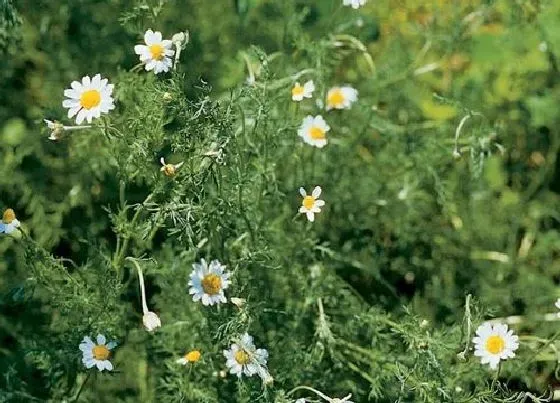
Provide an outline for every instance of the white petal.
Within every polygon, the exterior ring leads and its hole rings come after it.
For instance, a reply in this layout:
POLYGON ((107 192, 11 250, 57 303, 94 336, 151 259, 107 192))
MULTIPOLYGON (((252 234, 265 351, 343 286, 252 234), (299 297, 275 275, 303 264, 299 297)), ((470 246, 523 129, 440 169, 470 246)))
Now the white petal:
POLYGON ((96 338, 97 344, 100 345, 105 345, 106 341, 106 339, 104 335, 100 334, 98 334, 96 338))
POLYGON ((320 186, 316 186, 313 190, 312 194, 313 198, 317 199, 321 194, 322 190, 320 186))

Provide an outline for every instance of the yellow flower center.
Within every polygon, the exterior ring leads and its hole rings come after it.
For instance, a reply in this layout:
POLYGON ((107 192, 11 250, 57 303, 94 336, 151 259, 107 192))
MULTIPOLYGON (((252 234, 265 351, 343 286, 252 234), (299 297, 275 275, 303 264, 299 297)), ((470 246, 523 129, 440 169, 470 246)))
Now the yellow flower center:
POLYGON ((211 295, 215 295, 219 293, 221 289, 222 283, 221 277, 215 274, 208 274, 202 279, 201 284, 202 282, 202 287, 205 293, 211 295))
POLYGON ((304 88, 301 86, 296 84, 293 88, 292 91, 292 96, 301 96, 304 92, 304 88))
POLYGON ((13 209, 6 209, 3 214, 2 221, 5 224, 9 224, 15 220, 17 218, 13 209))
POLYGON ((149 46, 149 50, 153 59, 159 61, 163 59, 164 57, 164 48, 162 45, 158 44, 154 44, 149 46))
POLYGON ((328 96, 327 102, 330 107, 336 107, 342 105, 345 99, 344 95, 340 89, 336 89, 331 92, 328 96))
POLYGON ((235 360, 241 365, 243 365, 247 364, 250 360, 249 354, 243 350, 240 350, 236 352, 234 356, 235 360))
POLYGON ((486 350, 492 354, 497 354, 501 353, 504 349, 505 347, 505 343, 504 339, 500 336, 494 335, 490 336, 489 336, 486 342, 486 350))
POLYGON ((82 107, 89 110, 99 105, 101 101, 101 95, 99 91, 97 90, 87 90, 82 93, 80 99, 80 103, 82 107))
POLYGON ((309 210, 312 209, 315 203, 315 199, 311 196, 305 196, 303 199, 302 204, 305 208, 309 210))
POLYGON ((189 352, 183 357, 189 362, 196 362, 200 360, 201 356, 201 355, 200 351, 196 350, 194 350, 189 352))
POLYGON ((176 173, 176 169, 174 165, 172 164, 165 164, 163 167, 163 171, 166 176, 174 176, 176 173))
POLYGON ((325 131, 319 127, 313 126, 309 131, 309 135, 312 139, 316 140, 320 140, 325 139, 325 131))
POLYGON ((103 361, 108 359, 110 355, 110 352, 108 348, 104 345, 96 345, 92 350, 92 354, 94 359, 98 360, 103 361))

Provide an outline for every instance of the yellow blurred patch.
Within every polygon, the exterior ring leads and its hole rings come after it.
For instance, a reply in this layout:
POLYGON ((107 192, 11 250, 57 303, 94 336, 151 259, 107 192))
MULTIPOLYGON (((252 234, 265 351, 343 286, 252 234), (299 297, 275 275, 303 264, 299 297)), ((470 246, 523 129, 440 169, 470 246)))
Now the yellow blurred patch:
POLYGON ((424 116, 430 119, 435 120, 448 120, 455 117, 457 115, 457 111, 455 107, 449 105, 445 105, 437 104, 430 100, 426 100, 421 102, 420 107, 423 112, 424 116))

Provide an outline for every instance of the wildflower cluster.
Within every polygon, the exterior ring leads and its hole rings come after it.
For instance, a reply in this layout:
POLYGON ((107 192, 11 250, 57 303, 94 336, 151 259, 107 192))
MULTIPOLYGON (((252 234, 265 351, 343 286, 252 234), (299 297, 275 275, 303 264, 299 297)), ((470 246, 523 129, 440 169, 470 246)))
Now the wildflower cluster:
MULTIPOLYGON (((103 17, 84 19, 80 31, 121 38, 109 47, 91 39, 82 41, 93 62, 59 63, 60 73, 45 69, 45 91, 57 96, 32 98, 41 105, 29 108, 29 126, 40 124, 49 137, 31 136, 15 120, 1 130, 0 187, 2 194, 0 289, 0 335, 8 347, 0 352, 0 363, 8 369, 0 385, 0 401, 154 400, 199 402, 354 403, 363 401, 488 402, 550 401, 556 370, 560 312, 556 260, 559 242, 554 208, 558 201, 554 166, 559 148, 551 130, 558 121, 548 110, 555 104, 555 52, 545 38, 554 37, 555 24, 540 8, 475 0, 468 5, 397 3, 361 0, 207 3, 193 2, 190 12, 177 2, 130 5, 118 0, 99 10, 106 16, 119 9, 118 26, 102 29, 103 17), (511 62, 505 72, 483 58, 492 56, 485 41, 536 61, 522 68, 511 62), (515 44, 501 36, 506 27, 524 27, 515 44), (535 92, 516 81, 525 76, 544 86, 535 92), (529 145, 528 134, 543 136, 538 145, 529 145), (191 33, 174 29, 179 24, 187 24, 191 33), (536 30, 522 19, 542 24, 536 30), (531 92, 526 104, 521 92, 531 92)), ((43 34, 65 39, 55 26, 75 27, 75 22, 44 21, 39 33, 33 26, 26 42, 43 34)), ((46 59, 58 54, 43 37, 37 49, 46 59)), ((42 58, 25 54, 30 68, 42 58)))

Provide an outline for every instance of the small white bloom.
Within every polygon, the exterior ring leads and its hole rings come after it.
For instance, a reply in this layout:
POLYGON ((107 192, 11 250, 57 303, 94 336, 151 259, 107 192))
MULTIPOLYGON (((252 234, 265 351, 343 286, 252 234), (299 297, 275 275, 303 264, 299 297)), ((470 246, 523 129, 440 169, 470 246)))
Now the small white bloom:
POLYGON ((246 299, 243 298, 233 297, 231 299, 230 297, 230 302, 239 308, 242 308, 245 304, 246 303, 246 299))
POLYGON ((199 361, 201 357, 201 354, 199 350, 192 350, 179 359, 176 360, 176 363, 183 365, 187 365, 189 363, 195 363, 199 361))
POLYGON ((355 9, 357 9, 360 7, 365 5, 367 1, 368 0, 343 0, 343 5, 346 6, 350 6, 355 9))
POLYGON ((161 327, 161 321, 157 314, 151 311, 149 311, 143 314, 143 324, 145 328, 148 332, 153 332, 156 328, 161 327))
POLYGON ((13 209, 6 209, 3 213, 2 220, 0 223, 0 233, 4 233, 9 234, 16 230, 16 228, 20 227, 20 222, 16 218, 15 213, 13 209))
POLYGON ((305 98, 311 98, 315 87, 313 81, 309 79, 302 87, 299 82, 296 82, 294 86, 291 91, 292 96, 292 100, 297 102, 301 101, 305 98))
POLYGON ((114 341, 107 343, 104 335, 99 334, 98 333, 95 344, 89 336, 85 336, 82 342, 80 343, 79 348, 82 352, 83 356, 82 361, 86 368, 91 368, 96 366, 99 371, 107 370, 110 371, 114 368, 109 359, 111 352, 118 344, 114 341))
POLYGON ((489 364, 491 369, 496 369, 500 361, 515 357, 514 351, 518 349, 519 345, 518 340, 518 336, 514 335, 512 330, 508 330, 508 326, 504 324, 496 324, 484 323, 476 330, 476 336, 472 339, 475 346, 475 350, 474 355, 481 357, 481 364, 489 364))
POLYGON ((145 45, 137 45, 134 47, 135 53, 140 56, 140 60, 145 66, 145 71, 152 71, 156 74, 169 71, 171 69, 173 62, 171 58, 176 52, 171 48, 173 44, 171 40, 163 40, 161 32, 154 32, 149 28, 145 33, 144 37, 145 45))
POLYGON ((304 142, 313 146, 320 148, 324 147, 327 143, 326 134, 330 129, 330 128, 321 115, 314 116, 309 115, 305 117, 298 131, 298 135, 302 138, 304 142))
POLYGON ((177 164, 167 164, 164 159, 165 158, 161 157, 160 162, 162 165, 161 169, 160 169, 166 176, 171 177, 175 175, 177 170, 178 169, 182 166, 184 162, 181 162, 177 164))
MULTIPOLYGON (((560 298, 558 298, 555 304, 555 307, 560 310, 560 298)), ((558 316, 560 317, 560 312, 558 312, 558 316)))
POLYGON ((47 126, 51 131, 50 135, 47 139, 55 141, 60 139, 64 131, 81 130, 90 128, 92 127, 88 125, 78 126, 66 126, 61 123, 57 121, 52 121, 47 119, 43 119, 47 126))
POLYGON ((358 91, 350 86, 344 86, 342 87, 334 87, 329 90, 327 94, 327 103, 326 108, 327 110, 336 109, 350 109, 352 105, 358 98, 358 91))
POLYGON ((64 95, 67 99, 64 100, 62 106, 68 109, 68 118, 76 117, 76 122, 79 126, 85 119, 89 124, 95 118, 99 118, 102 113, 106 113, 115 108, 113 99, 111 95, 114 88, 114 84, 108 84, 108 80, 101 78, 100 74, 96 74, 92 79, 88 76, 83 77, 81 82, 77 81, 72 81, 70 89, 64 90, 64 95))
POLYGON ((173 68, 176 69, 177 64, 180 58, 180 55, 183 48, 186 47, 187 43, 188 43, 190 38, 189 31, 184 31, 186 32, 180 32, 173 35, 171 40, 176 49, 175 53, 175 57, 173 65, 173 68))
POLYGON ((193 268, 188 285, 190 286, 189 293, 193 295, 193 301, 197 301, 201 300, 204 306, 228 302, 224 294, 224 290, 228 288, 230 284, 229 278, 231 274, 225 272, 225 267, 217 260, 212 260, 209 265, 203 258, 200 263, 194 263, 193 268))
POLYGON ((264 349, 257 349, 253 342, 253 337, 245 333, 240 338, 238 343, 234 343, 231 345, 229 350, 224 350, 223 353, 226 359, 226 364, 231 374, 236 374, 239 378, 244 374, 247 376, 252 376, 255 374, 259 374, 264 381, 271 379, 266 368, 268 357, 268 352, 264 349))
POLYGON ((316 186, 313 190, 311 196, 308 195, 303 187, 300 187, 299 191, 302 197, 303 197, 302 204, 299 210, 300 213, 306 214, 307 218, 310 222, 313 222, 315 218, 315 213, 320 213, 322 208, 326 203, 322 200, 318 199, 321 194, 322 190, 320 186, 316 186))

